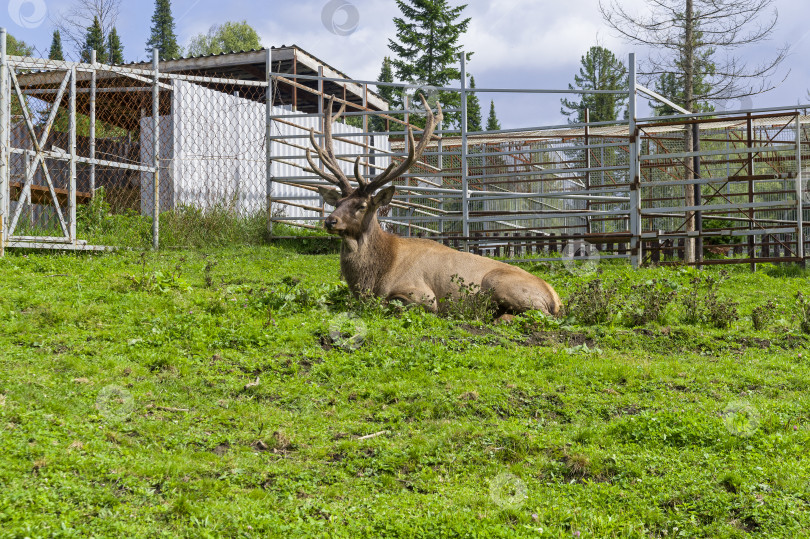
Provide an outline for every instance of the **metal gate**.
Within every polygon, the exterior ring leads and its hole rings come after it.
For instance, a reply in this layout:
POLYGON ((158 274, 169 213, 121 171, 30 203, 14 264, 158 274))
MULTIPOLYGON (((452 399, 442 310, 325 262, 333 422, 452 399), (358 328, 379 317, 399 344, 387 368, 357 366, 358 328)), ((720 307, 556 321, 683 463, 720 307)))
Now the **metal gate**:
POLYGON ((108 198, 111 190, 120 199, 138 199, 112 202, 125 209, 135 204, 142 213, 153 216, 153 237, 157 239, 157 204, 143 203, 147 191, 151 194, 159 184, 159 116, 160 91, 169 96, 171 85, 159 83, 158 71, 98 64, 92 54, 89 64, 7 55, 5 30, 0 29, 0 257, 6 247, 69 250, 106 250, 112 247, 91 244, 78 227, 84 206, 88 216, 99 189, 106 188, 108 198), (107 116, 96 119, 97 104, 104 105, 107 116))

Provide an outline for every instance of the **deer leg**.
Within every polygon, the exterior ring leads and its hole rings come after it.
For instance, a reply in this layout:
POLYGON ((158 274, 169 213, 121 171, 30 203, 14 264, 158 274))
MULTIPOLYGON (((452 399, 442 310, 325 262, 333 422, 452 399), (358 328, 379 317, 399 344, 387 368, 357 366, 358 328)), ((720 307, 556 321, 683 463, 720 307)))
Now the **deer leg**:
POLYGON ((390 293, 387 298, 388 301, 398 300, 407 305, 414 304, 418 304, 423 306, 429 311, 434 313, 437 312, 437 304, 435 296, 431 290, 427 289, 416 289, 400 290, 390 293))
POLYGON ((493 299, 498 306, 498 314, 513 313, 519 313, 536 309, 548 314, 557 315, 559 299, 555 301, 556 295, 546 282, 528 273, 514 271, 509 267, 508 269, 496 269, 487 273, 482 280, 481 291, 491 293, 493 299))

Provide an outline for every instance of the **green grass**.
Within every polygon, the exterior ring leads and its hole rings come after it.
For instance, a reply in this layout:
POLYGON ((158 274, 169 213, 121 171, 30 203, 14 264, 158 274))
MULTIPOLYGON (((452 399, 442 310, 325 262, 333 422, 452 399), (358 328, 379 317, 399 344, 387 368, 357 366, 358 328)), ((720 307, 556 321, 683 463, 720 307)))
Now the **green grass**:
MULTIPOLYGON (((488 325, 350 300, 338 276, 337 255, 304 255, 284 247, 254 247, 152 253, 126 252, 98 255, 7 254, 0 266, 0 537, 94 536, 281 537, 339 536, 350 537, 800 537, 810 535, 810 367, 810 338, 799 330, 795 293, 808 288, 808 272, 767 268, 754 274, 734 267, 718 293, 739 303, 740 318, 723 331, 707 323, 684 324, 681 299, 696 271, 682 268, 633 270, 620 263, 602 263, 602 281, 620 281, 616 315, 603 325, 579 326, 575 318, 551 321, 534 312, 506 325, 488 325), (619 303, 632 301, 632 285, 663 279, 680 295, 666 309, 660 322, 628 328, 619 303), (750 312, 770 299, 778 306, 770 327, 754 332, 750 312)), ((537 266, 566 300, 577 284, 593 277, 537 266)))

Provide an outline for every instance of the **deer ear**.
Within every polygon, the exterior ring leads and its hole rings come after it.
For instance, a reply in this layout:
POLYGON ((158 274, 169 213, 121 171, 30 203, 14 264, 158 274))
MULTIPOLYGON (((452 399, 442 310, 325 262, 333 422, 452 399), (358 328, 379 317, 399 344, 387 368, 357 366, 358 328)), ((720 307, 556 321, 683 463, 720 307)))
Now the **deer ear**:
POLYGON ((393 198, 395 191, 395 186, 392 185, 378 192, 373 198, 373 202, 376 207, 384 206, 390 203, 393 198))
POLYGON ((336 208, 341 197, 340 192, 335 189, 327 187, 319 186, 317 188, 319 193, 326 203, 336 208))

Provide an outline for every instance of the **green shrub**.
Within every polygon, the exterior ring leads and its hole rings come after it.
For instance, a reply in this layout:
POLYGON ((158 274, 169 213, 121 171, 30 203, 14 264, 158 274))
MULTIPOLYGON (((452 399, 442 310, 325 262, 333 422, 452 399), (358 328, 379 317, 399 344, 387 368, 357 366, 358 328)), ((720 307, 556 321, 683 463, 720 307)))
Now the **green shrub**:
POLYGON ((754 308, 751 315, 753 328, 759 331, 767 328, 771 323, 774 317, 777 306, 773 301, 770 300, 764 304, 754 308))
POLYGON ((619 287, 617 282, 606 284, 600 279, 595 279, 588 282, 577 284, 566 303, 566 313, 575 317, 582 324, 599 324, 611 322, 617 312, 616 299, 619 287))
POLYGON ((799 314, 799 321, 802 332, 810 335, 810 298, 804 295, 800 292, 798 292, 796 297, 799 314))
POLYGON ((676 296, 675 285, 669 281, 653 279, 641 284, 632 286, 629 297, 625 300, 625 307, 623 311, 624 322, 631 327, 639 326, 651 322, 663 322, 666 308, 676 296))
POLYGON ((739 318, 737 310, 739 304, 735 301, 719 296, 719 285, 728 278, 728 273, 724 270, 717 276, 709 274, 698 275, 690 281, 690 286, 685 289, 681 299, 684 308, 683 317, 683 322, 695 324, 703 322, 720 329, 727 328, 731 323, 739 318))
POLYGON ((492 321, 497 310, 497 306, 490 291, 481 291, 480 286, 474 283, 466 283, 463 278, 454 273, 450 281, 458 287, 458 296, 454 298, 449 296, 437 299, 439 312, 447 318, 459 320, 469 320, 487 322, 492 321))

